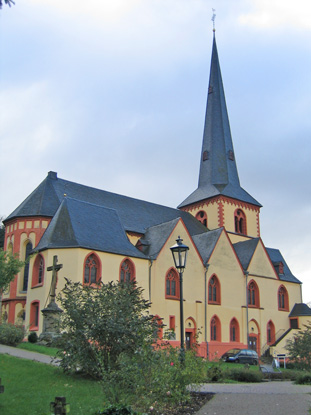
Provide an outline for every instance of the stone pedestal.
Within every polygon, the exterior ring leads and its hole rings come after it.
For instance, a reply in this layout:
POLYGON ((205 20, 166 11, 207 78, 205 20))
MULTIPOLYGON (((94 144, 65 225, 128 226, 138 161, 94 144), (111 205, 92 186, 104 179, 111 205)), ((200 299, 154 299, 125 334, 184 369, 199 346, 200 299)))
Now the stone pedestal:
POLYGON ((59 324, 60 316, 63 311, 59 308, 55 302, 51 302, 45 309, 41 310, 43 317, 43 330, 39 338, 39 342, 45 344, 50 345, 57 340, 60 336, 60 331, 59 324))

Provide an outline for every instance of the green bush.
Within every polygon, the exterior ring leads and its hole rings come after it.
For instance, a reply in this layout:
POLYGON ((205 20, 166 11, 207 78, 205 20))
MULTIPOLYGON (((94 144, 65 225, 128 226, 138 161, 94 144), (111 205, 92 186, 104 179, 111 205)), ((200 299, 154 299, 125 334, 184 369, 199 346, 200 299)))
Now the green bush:
POLYGON ((228 372, 227 376, 231 379, 240 382, 249 382, 254 383, 261 382, 264 376, 261 372, 253 371, 245 369, 233 369, 228 372))
POLYGON ((218 382, 224 379, 224 374, 221 367, 221 363, 216 363, 218 364, 214 364, 207 367, 206 376, 206 381, 211 382, 218 382))
POLYGON ((21 343, 23 339, 25 334, 24 329, 23 327, 8 323, 4 323, 0 325, 0 344, 2 344, 12 346, 16 346, 20 343, 21 343))
POLYGON ((108 405, 104 410, 99 413, 101 415, 135 415, 138 413, 134 411, 133 410, 130 406, 120 405, 108 405))
POLYGON ((31 332, 28 336, 28 342, 32 343, 36 343, 38 339, 37 333, 35 332, 31 332))
POLYGON ((295 381, 296 384, 304 384, 311 385, 311 373, 309 372, 310 373, 305 373, 298 375, 295 381))

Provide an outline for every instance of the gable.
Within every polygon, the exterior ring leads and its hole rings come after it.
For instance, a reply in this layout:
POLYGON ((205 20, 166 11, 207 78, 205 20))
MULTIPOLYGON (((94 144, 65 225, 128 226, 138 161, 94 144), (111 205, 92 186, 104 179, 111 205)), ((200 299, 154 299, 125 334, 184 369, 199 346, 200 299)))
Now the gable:
POLYGON ((253 275, 263 276, 275 279, 278 279, 275 272, 274 268, 266 251, 261 240, 260 239, 251 259, 248 269, 249 273, 253 275))

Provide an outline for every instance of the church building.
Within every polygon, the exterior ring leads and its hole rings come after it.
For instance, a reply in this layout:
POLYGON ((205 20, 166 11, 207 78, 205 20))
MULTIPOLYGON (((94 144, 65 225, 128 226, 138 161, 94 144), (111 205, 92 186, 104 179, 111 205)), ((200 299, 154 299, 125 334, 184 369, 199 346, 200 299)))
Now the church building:
POLYGON ((151 313, 160 319, 165 327, 159 331, 169 330, 171 345, 180 346, 180 326, 179 275, 174 265, 170 249, 179 236, 189 248, 186 268, 183 275, 184 338, 188 349, 197 340, 199 345, 198 354, 211 359, 218 358, 231 348, 253 348, 259 355, 284 352, 286 342, 311 314, 311 309, 302 302, 301 283, 292 273, 279 250, 266 247, 261 237, 259 220, 261 204, 241 187, 232 140, 214 32, 207 104, 200 165, 198 186, 176 209, 86 186, 60 178, 56 172, 50 171, 45 179, 5 220, 5 250, 17 253, 23 260, 31 254, 31 259, 16 277, 2 297, 2 316, 7 322, 23 324, 28 331, 34 331, 39 335, 44 327, 41 310, 46 307, 49 300, 52 273, 46 270, 52 265, 55 254, 63 267, 58 271, 57 294, 64 288, 65 278, 91 286, 98 282, 135 280, 151 303, 151 313))

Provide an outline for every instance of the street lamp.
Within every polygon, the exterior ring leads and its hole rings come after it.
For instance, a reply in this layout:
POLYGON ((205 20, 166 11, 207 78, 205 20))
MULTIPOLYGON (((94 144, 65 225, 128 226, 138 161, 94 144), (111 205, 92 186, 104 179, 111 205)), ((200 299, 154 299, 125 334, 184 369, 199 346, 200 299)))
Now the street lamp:
POLYGON ((180 359, 182 365, 184 362, 184 357, 185 352, 184 347, 184 329, 183 306, 183 272, 185 268, 186 264, 187 255, 189 247, 182 243, 182 239, 178 235, 177 243, 170 248, 173 256, 175 267, 179 273, 179 278, 180 300, 180 328, 181 332, 180 339, 181 337, 180 348, 180 359))

